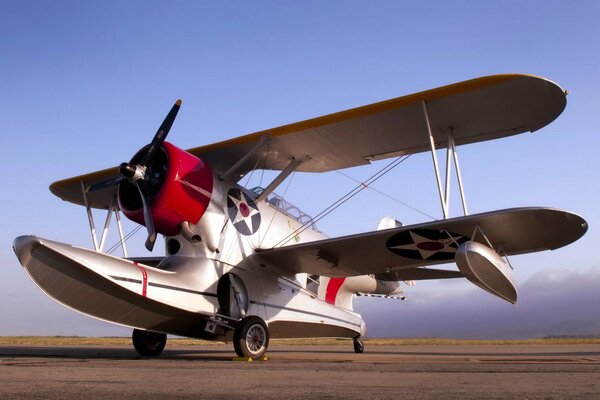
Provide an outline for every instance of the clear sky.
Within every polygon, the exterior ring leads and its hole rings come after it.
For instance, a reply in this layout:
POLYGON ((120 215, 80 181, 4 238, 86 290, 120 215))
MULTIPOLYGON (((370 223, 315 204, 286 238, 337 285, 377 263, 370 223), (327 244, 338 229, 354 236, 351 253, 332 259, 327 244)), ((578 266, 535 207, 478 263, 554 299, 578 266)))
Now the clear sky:
MULTIPOLYGON (((467 336, 487 335, 498 330, 480 324, 478 314, 513 325, 539 315, 541 324, 555 318, 540 311, 560 301, 563 316, 582 312, 577 332, 600 333, 597 290, 600 285, 598 250, 599 235, 598 144, 600 101, 600 1, 312 1, 292 2, 270 1, 127 1, 0 1, 0 143, 4 167, 0 224, 0 334, 129 334, 126 330, 80 316, 48 300, 25 275, 10 247, 15 236, 30 234, 79 245, 91 246, 84 209, 57 200, 47 189, 52 181, 112 166, 126 160, 150 139, 176 98, 185 101, 168 139, 183 148, 193 147, 264 129, 444 85, 495 73, 527 73, 548 77, 569 91, 567 108, 558 119, 540 132, 458 148, 471 213, 518 206, 553 206, 582 214, 591 225, 586 237, 565 249, 512 258, 521 287, 522 305, 516 308, 490 297, 468 283, 445 282, 423 283, 408 289, 406 302, 360 300, 357 304, 376 335, 445 335, 466 312, 467 336), (560 300, 547 293, 561 293, 560 300)), ((382 216, 388 215, 411 224, 428 218, 373 191, 365 191, 319 224, 331 236, 373 230, 382 216)), ((376 188, 430 215, 441 217, 430 157, 420 153, 376 183, 376 188)), ((309 213, 316 214, 356 184, 338 173, 295 176, 286 197, 309 213)), ((343 171, 356 179, 365 179, 380 165, 343 171)), ((142 255, 144 235, 137 235, 130 246, 142 255)), ((514 330, 503 336, 535 335, 514 330)), ((453 215, 461 213, 453 197, 453 215)), ((549 328, 538 334, 558 331, 549 328)))

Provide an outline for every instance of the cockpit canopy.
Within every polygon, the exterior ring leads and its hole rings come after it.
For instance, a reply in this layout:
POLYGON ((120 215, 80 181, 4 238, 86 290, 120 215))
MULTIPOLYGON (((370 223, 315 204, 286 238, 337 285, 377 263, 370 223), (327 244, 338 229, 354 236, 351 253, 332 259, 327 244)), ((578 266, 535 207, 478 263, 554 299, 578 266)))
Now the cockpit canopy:
MULTIPOLYGON (((297 207, 290 203, 280 196, 275 193, 271 193, 266 200, 267 203, 297 221, 304 225, 309 225, 313 230, 318 231, 316 225, 313 221, 312 217, 305 213, 297 207)), ((255 187, 250 190, 257 198, 265 189, 261 187, 255 187)))

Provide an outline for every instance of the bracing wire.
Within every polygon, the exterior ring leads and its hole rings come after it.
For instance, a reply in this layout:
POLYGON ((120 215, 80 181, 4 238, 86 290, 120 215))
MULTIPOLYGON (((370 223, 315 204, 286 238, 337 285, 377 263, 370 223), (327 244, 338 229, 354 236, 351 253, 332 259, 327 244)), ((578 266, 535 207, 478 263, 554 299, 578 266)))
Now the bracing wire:
MULTIPOLYGON (((436 217, 430 215, 392 196, 372 186, 368 186, 368 188, 383 196, 400 204, 408 208, 429 218, 436 221, 436 217)), ((349 175, 341 171, 336 170, 337 173, 357 183, 362 183, 358 180, 349 175)))
MULTIPOLYGON (((264 159, 263 160, 263 165, 259 182, 259 187, 262 187, 263 180, 266 166, 269 155, 271 143, 271 141, 268 141, 267 146, 267 148, 264 159)), ((255 169, 258 165, 258 159, 256 164, 255 169)))
POLYGON ((356 195, 400 164, 408 159, 411 155, 406 155, 398 157, 371 176, 364 182, 360 182, 358 186, 357 186, 320 212, 310 221, 306 222, 297 229, 285 237, 272 247, 284 246, 284 245, 297 235, 303 232, 311 226, 325 217, 356 195))
POLYGON ((122 243, 124 243, 140 230, 142 227, 142 225, 139 225, 136 227, 124 237, 122 241, 120 240, 111 247, 106 253, 108 254, 112 254, 117 248, 121 246, 122 243))
MULTIPOLYGON (((263 241, 266 239, 267 235, 276 215, 274 212, 265 231, 262 239, 259 244, 259 247, 262 246, 263 241)), ((295 172, 293 172, 288 180, 287 184, 282 195, 283 199, 285 197, 295 174, 295 172)))
POLYGON ((260 159, 257 159, 257 160, 254 167, 250 172, 251 173, 247 175, 246 182, 246 183, 242 186, 247 187, 254 173, 258 166, 258 164, 260 161, 260 159))

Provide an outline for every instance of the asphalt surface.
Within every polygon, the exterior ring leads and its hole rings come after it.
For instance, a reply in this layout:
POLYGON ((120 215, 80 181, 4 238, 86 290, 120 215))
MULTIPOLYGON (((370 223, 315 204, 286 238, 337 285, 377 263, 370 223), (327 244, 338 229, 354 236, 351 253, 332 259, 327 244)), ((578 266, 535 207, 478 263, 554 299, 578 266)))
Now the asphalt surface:
POLYGON ((159 358, 141 358, 128 346, 98 347, 0 346, 0 399, 162 399, 180 398, 186 399, 380 399, 600 399, 600 345, 429 345, 367 346, 364 354, 354 354, 350 340, 347 346, 270 346, 268 361, 232 361, 234 354, 229 346, 169 346, 159 358))

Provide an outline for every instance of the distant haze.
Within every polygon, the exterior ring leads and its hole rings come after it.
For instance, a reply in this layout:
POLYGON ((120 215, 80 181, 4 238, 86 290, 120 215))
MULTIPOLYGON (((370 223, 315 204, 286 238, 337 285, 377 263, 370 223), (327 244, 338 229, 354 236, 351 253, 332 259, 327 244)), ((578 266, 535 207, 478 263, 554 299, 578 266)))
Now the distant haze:
POLYGON ((537 338, 552 335, 600 335, 600 268, 581 272, 554 270, 539 272, 518 287, 519 299, 516 307, 491 295, 476 287, 465 290, 453 290, 452 283, 439 286, 441 290, 410 294, 413 288, 406 288, 407 298, 404 302, 383 299, 361 298, 355 302, 355 308, 366 320, 369 337, 433 337, 456 338, 508 339, 537 338))

